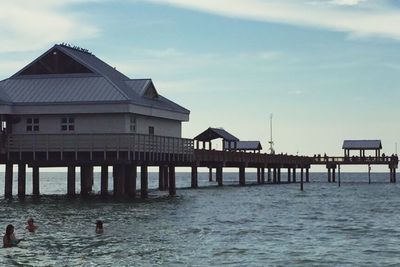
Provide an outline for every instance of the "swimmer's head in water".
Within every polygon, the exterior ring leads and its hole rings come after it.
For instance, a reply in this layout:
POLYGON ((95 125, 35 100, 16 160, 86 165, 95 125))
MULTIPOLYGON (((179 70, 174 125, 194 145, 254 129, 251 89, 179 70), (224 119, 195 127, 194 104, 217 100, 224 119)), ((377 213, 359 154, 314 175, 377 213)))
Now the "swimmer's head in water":
POLYGON ((97 220, 96 223, 96 227, 102 229, 103 227, 103 222, 101 220, 97 220))
POLYGON ((7 224, 6 230, 6 234, 9 235, 13 233, 14 232, 14 228, 13 225, 9 224, 8 226, 7 224))
POLYGON ((33 224, 34 222, 33 218, 29 218, 27 222, 29 224, 33 224))

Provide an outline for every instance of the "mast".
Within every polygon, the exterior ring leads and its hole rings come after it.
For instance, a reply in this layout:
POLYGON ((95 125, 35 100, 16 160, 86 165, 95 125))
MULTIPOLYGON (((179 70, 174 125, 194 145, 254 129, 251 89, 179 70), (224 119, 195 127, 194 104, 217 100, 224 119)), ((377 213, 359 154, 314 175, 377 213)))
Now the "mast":
POLYGON ((273 147, 274 143, 273 141, 272 128, 272 123, 273 115, 271 112, 270 117, 270 141, 268 142, 270 145, 270 149, 269 147, 270 154, 275 154, 275 151, 273 147))

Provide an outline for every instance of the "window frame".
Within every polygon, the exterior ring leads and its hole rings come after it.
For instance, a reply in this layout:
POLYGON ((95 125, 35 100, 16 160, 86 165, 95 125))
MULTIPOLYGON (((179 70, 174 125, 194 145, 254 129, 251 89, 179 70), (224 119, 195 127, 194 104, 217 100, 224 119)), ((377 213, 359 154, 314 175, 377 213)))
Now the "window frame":
POLYGON ((75 132, 76 127, 75 126, 76 118, 72 116, 67 115, 60 118, 60 131, 63 132, 75 132))
POLYGON ((39 132, 40 130, 40 118, 38 117, 27 117, 25 121, 26 128, 25 129, 26 132, 39 132))

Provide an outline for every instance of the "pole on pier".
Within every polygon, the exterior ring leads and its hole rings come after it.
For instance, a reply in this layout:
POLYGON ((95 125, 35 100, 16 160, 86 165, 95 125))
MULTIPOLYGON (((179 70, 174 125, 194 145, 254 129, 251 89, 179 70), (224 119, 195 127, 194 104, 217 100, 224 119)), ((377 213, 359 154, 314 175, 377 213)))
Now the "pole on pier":
POLYGON ((309 168, 306 168, 306 183, 309 183, 309 168))
POLYGON ((341 172, 340 167, 342 166, 338 165, 338 187, 342 186, 341 185, 341 172))
POLYGON ((268 168, 268 174, 267 179, 269 180, 267 180, 270 184, 271 180, 271 168, 268 168))
POLYGON ((396 183, 396 169, 397 168, 393 167, 393 182, 396 183))
POLYGON ((218 186, 222 186, 223 184, 223 168, 222 166, 218 166, 216 169, 216 179, 218 183, 218 186))
POLYGON ((126 179, 126 170, 125 165, 119 164, 113 167, 116 168, 114 172, 115 173, 114 186, 114 195, 118 197, 123 196, 125 195, 126 179))
MULTIPOLYGON (((91 183, 89 175, 90 175, 90 173, 89 166, 82 166, 80 167, 81 185, 81 196, 86 196, 88 195, 90 190, 89 185, 91 183)), ((115 189, 115 184, 114 186, 114 191, 115 189)))
POLYGON ((287 173, 287 179, 288 177, 287 182, 290 183, 291 183, 291 168, 288 168, 287 173))
POLYGON ((126 165, 125 166, 125 185, 126 183, 125 193, 127 193, 130 197, 134 198, 136 195, 136 188, 137 170, 137 166, 135 165, 128 164, 126 165))
POLYGON ((40 182, 39 177, 40 173, 39 171, 39 167, 35 166, 33 167, 32 168, 32 186, 33 191, 32 192, 34 196, 38 197, 40 194, 40 182))
POLYGON ((331 169, 332 168, 328 167, 328 182, 331 183, 331 169))
POLYGON ((335 183, 336 181, 336 168, 332 168, 332 182, 335 183))
POLYGON ((167 165, 165 165, 164 164, 163 169, 164 175, 163 173, 164 181, 164 188, 163 190, 165 191, 169 189, 169 170, 167 165))
POLYGON ((148 167, 144 165, 142 165, 141 168, 141 197, 143 198, 147 198, 148 196, 148 167))
POLYGON ((293 177, 292 178, 294 179, 292 179, 295 184, 296 182, 296 168, 293 168, 293 177))
POLYGON ((277 171, 275 167, 273 169, 273 182, 274 184, 277 183, 277 171))
POLYGON ((278 183, 280 184, 281 182, 281 170, 280 166, 277 170, 278 183))
MULTIPOLYGON (((164 182, 165 181, 164 176, 163 166, 159 166, 159 187, 158 187, 160 191, 163 191, 165 187, 164 182)), ((199 142, 198 140, 197 143, 199 142)))
POLYGON ((191 188, 198 188, 198 170, 197 165, 193 165, 192 167, 191 174, 191 188))
POLYGON ((25 198, 26 192, 26 165, 24 164, 18 164, 18 197, 21 198, 25 198))
POLYGON ((5 198, 12 198, 13 179, 13 164, 9 163, 6 164, 5 173, 5 198))
POLYGON ((240 186, 244 186, 246 182, 245 181, 245 166, 240 166, 239 169, 239 184, 240 186))
POLYGON ((259 167, 257 167, 257 184, 261 184, 261 171, 259 167))
POLYGON ((67 169, 67 195, 71 197, 75 196, 76 192, 76 175, 75 166, 68 166, 67 169))
POLYGON ((371 184, 371 175, 370 177, 371 167, 369 163, 368 165, 368 176, 369 184, 371 184))
POLYGON ((169 195, 171 196, 175 196, 176 194, 176 183, 175 170, 175 166, 169 166, 169 195))
POLYGON ((304 187, 303 182, 304 184, 303 177, 303 168, 301 168, 301 173, 300 188, 302 192, 304 189, 304 187))
POLYGON ((261 183, 264 184, 265 184, 265 169, 263 166, 261 169, 261 183))
POLYGON ((209 167, 209 182, 212 182, 213 175, 212 174, 212 167, 209 167))
POLYGON ((101 189, 101 195, 103 196, 107 196, 108 194, 108 165, 102 165, 101 168, 101 175, 100 179, 101 189))

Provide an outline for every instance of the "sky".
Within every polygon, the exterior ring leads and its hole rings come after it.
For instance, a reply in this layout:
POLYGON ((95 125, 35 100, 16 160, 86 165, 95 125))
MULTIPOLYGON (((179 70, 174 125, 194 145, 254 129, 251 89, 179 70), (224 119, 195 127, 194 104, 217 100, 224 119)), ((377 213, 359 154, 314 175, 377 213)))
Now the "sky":
POLYGON ((277 153, 308 155, 319 154, 342 155, 341 145, 344 139, 382 139, 385 154, 395 153, 395 144, 399 141, 400 85, 400 3, 390 0, 172 0, 39 0, 0 1, 0 80, 9 77, 55 44, 66 42, 88 49, 100 58, 132 78, 152 78, 159 93, 178 103, 191 111, 190 121, 183 124, 183 137, 192 138, 209 127, 222 127, 242 140, 260 140, 266 149, 269 137, 269 116, 273 113, 273 137, 277 153))

